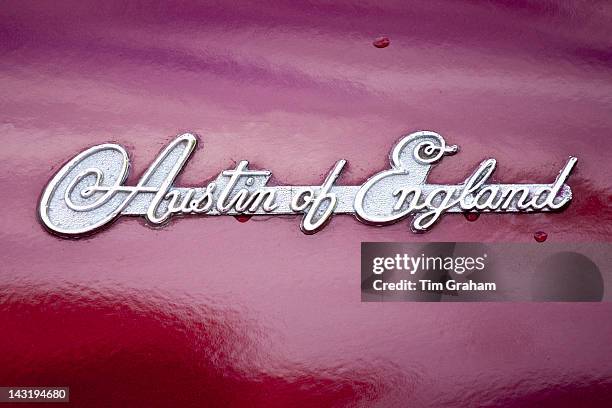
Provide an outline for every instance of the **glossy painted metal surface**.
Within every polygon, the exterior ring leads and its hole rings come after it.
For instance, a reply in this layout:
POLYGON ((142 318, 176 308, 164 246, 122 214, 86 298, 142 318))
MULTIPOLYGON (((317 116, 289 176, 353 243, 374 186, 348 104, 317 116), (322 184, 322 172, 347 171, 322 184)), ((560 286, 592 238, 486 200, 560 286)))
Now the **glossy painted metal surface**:
MULTIPOLYGON (((2 197, 0 244, 0 384, 5 385, 69 385, 75 406, 473 406, 478 405, 605 406, 612 393, 612 306, 605 304, 481 304, 433 303, 361 304, 358 253, 361 241, 534 241, 534 232, 546 232, 548 241, 610 241, 611 230, 612 67, 610 63, 612 12, 609 2, 407 2, 307 3, 288 1, 257 4, 234 2, 160 4, 4 2, 0 8, 0 182, 2 197), (383 229, 365 226, 348 217, 336 216, 325 230, 311 237, 299 232, 299 218, 252 218, 241 223, 229 217, 176 219, 164 229, 153 229, 136 219, 121 219, 110 229, 84 240, 65 240, 46 233, 35 216, 42 189, 64 162, 86 147, 113 140, 129 148, 134 169, 143 170, 175 135, 190 130, 204 139, 177 182, 187 185, 202 184, 242 158, 279 176, 278 184, 318 184, 338 157, 349 160, 341 181, 356 184, 387 166, 388 147, 405 134, 423 128, 435 130, 466 149, 434 169, 429 177, 435 183, 458 182, 448 175, 465 174, 484 157, 498 158, 497 178, 509 182, 548 182, 571 154, 581 159, 571 179, 574 201, 564 213, 523 216, 482 215, 472 223, 459 216, 445 218, 428 234, 414 236, 403 222, 383 229), (371 43, 384 34, 391 44, 379 49, 371 43)), ((503 273, 511 274, 516 265, 506 265, 503 273)), ((130 175, 131 184, 141 175, 138 170, 130 175)))

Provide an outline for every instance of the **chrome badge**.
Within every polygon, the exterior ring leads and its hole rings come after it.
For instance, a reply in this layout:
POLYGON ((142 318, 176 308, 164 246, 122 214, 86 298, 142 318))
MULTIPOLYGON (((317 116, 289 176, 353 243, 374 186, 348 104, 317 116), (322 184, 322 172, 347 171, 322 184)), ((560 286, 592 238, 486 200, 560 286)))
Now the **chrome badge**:
POLYGON ((124 186, 130 166, 128 154, 122 146, 115 144, 101 144, 83 151, 62 167, 45 188, 39 204, 39 217, 50 231, 66 236, 78 236, 90 233, 107 224, 120 215, 143 216, 153 225, 164 224, 175 214, 230 215, 302 215, 301 228, 304 233, 314 233, 324 227, 333 214, 353 214, 362 222, 374 225, 393 223, 412 215, 412 231, 424 232, 435 224, 444 213, 476 212, 530 212, 559 210, 572 200, 572 190, 565 183, 578 159, 571 156, 552 184, 494 184, 486 183, 496 168, 496 159, 485 159, 462 183, 451 185, 427 184, 427 177, 432 165, 459 150, 456 145, 448 146, 442 136, 432 131, 419 131, 403 137, 390 153, 390 168, 374 175, 362 185, 336 185, 337 181, 346 164, 345 160, 338 160, 320 186, 267 186, 272 172, 265 170, 249 170, 247 161, 240 161, 234 169, 222 171, 214 181, 203 187, 178 187, 173 184, 197 144, 196 136, 188 133, 178 136, 157 157, 135 186, 124 186))

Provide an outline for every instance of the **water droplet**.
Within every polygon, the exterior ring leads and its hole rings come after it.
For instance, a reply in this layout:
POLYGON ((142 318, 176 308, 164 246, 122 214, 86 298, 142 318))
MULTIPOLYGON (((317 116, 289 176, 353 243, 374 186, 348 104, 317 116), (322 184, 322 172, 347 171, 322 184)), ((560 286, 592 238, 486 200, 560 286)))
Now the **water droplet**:
POLYGON ((534 238, 536 241, 541 243, 542 242, 546 241, 548 235, 546 232, 540 231, 538 231, 534 233, 534 238))
POLYGON ((252 216, 250 215, 236 215, 238 216, 234 216, 237 221, 243 223, 244 223, 250 220, 252 216))
POLYGON ((480 214, 478 213, 472 212, 463 213, 467 221, 473 222, 475 221, 479 218, 480 214))
POLYGON ((385 48, 390 45, 390 39, 387 37, 383 36, 376 39, 373 43, 373 45, 377 48, 385 48))

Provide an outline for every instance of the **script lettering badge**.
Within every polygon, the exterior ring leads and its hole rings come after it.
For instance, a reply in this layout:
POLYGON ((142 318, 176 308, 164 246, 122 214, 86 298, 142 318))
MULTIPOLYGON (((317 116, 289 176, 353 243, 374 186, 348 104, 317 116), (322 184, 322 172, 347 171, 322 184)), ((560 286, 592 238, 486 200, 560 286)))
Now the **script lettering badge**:
POLYGON ((554 181, 549 184, 492 184, 487 182, 496 168, 496 159, 483 160, 470 175, 457 184, 447 185, 428 184, 427 179, 430 168, 446 155, 458 152, 458 146, 448 146, 442 136, 432 131, 419 131, 406 136, 399 141, 390 153, 390 168, 374 175, 362 185, 340 185, 336 183, 346 164, 345 160, 338 160, 320 186, 267 186, 271 173, 265 170, 250 170, 247 161, 240 161, 234 169, 222 171, 214 181, 203 187, 180 187, 174 185, 174 181, 193 152, 198 138, 188 133, 178 136, 164 149, 134 186, 125 185, 129 167, 128 154, 122 146, 115 144, 101 144, 83 151, 62 167, 45 188, 39 204, 39 215, 44 225, 51 231, 64 236, 78 236, 91 233, 121 215, 144 216, 150 224, 165 224, 174 214, 229 215, 263 215, 294 214, 302 216, 301 228, 306 234, 321 230, 334 214, 353 214, 362 222, 375 225, 384 225, 412 216, 412 231, 423 232, 433 226, 443 214, 474 211, 504 213, 560 210, 571 201, 572 191, 565 183, 577 161, 576 157, 570 157, 554 181))

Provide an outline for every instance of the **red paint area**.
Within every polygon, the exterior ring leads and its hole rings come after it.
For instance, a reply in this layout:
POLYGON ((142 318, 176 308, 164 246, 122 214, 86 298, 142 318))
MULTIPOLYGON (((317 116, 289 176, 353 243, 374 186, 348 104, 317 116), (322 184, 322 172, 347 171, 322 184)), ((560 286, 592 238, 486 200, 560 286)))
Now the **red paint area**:
POLYGON ((137 294, 127 291, 96 292, 81 287, 59 292, 23 287, 3 287, 0 297, 0 325, 4 334, 0 339, 0 385, 27 385, 70 386, 70 401, 80 406, 95 407, 128 406, 167 407, 213 407, 226 406, 299 407, 341 406, 378 399, 389 373, 378 372, 372 367, 364 370, 330 366, 305 369, 300 364, 293 366, 257 349, 256 343, 262 331, 245 322, 233 311, 177 304, 175 299, 165 299, 157 293, 137 294))

